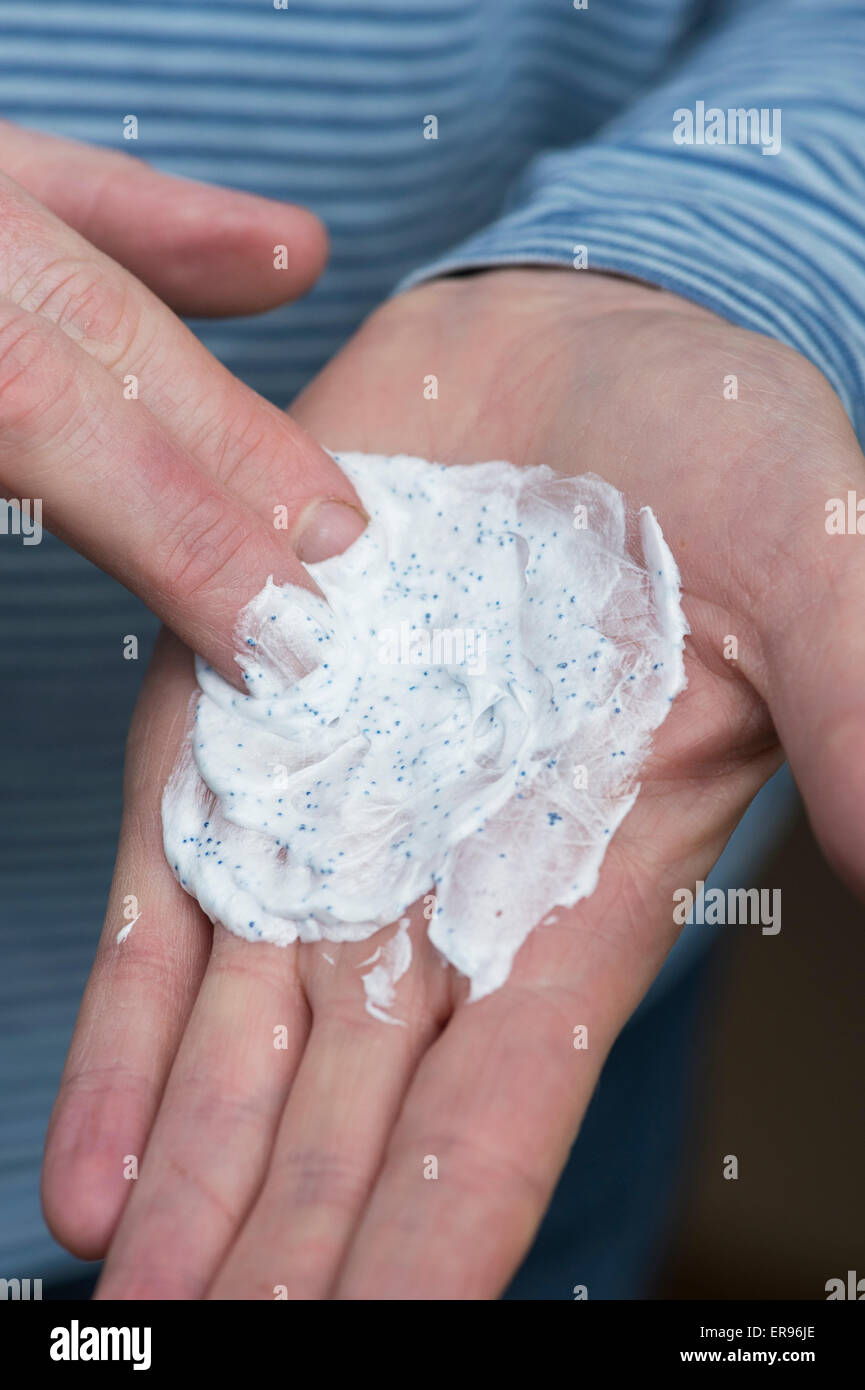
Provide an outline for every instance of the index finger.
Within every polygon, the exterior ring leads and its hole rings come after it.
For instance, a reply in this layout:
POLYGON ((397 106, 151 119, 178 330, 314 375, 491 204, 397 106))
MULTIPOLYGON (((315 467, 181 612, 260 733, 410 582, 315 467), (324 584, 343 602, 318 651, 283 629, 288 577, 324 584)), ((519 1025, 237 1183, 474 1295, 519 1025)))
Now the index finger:
POLYGON ((364 520, 351 485, 327 453, 275 409, 233 380, 145 289, 32 202, 14 185, 0 178, 0 200, 7 224, 7 243, 0 261, 0 289, 14 302, 0 305, 0 483, 7 496, 40 500, 47 526, 139 594, 177 633, 231 680, 235 675, 233 627, 240 609, 268 578, 311 587, 295 551, 302 544, 304 558, 315 560, 344 548, 363 528, 364 520), (128 395, 115 373, 139 359, 152 371, 149 401, 128 395), (234 481, 232 491, 205 461, 214 454, 234 481), (289 530, 275 531, 274 507, 285 501, 289 530), (253 457, 257 441, 263 465, 253 457))

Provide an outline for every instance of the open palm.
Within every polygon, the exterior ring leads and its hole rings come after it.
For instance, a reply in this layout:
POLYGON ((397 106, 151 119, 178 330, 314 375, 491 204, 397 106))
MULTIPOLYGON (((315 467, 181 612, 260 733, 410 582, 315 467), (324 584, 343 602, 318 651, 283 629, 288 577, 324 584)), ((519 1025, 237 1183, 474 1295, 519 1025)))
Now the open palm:
POLYGON ((861 854, 859 726, 865 647, 858 615, 865 571, 855 538, 826 535, 825 502, 862 484, 862 458, 841 407, 825 380, 798 355, 671 295, 614 278, 558 269, 518 269, 436 282, 395 298, 372 318, 302 396, 292 412, 308 431, 333 449, 415 454, 450 464, 497 458, 574 473, 594 471, 656 513, 683 575, 688 686, 659 732, 636 805, 611 842, 595 895, 531 933, 504 988, 468 1005, 466 982, 437 958, 419 907, 412 914, 413 963, 398 987, 396 1011, 407 1026, 389 1028, 365 1013, 358 967, 378 944, 277 947, 243 941, 210 924, 174 881, 162 853, 159 800, 183 734, 194 683, 190 651, 164 632, 135 716, 128 753, 124 821, 108 916, 52 1120, 44 1180, 46 1213, 59 1239, 85 1257, 110 1252, 98 1295, 108 1298, 488 1298, 501 1291, 533 1238, 612 1042, 648 988, 675 939, 673 892, 706 875, 750 798, 780 762, 784 745, 825 848, 855 883, 861 854), (127 939, 117 942, 126 897, 136 897, 140 915, 127 939), (587 1028, 588 1048, 573 1047, 576 1026, 587 1028))

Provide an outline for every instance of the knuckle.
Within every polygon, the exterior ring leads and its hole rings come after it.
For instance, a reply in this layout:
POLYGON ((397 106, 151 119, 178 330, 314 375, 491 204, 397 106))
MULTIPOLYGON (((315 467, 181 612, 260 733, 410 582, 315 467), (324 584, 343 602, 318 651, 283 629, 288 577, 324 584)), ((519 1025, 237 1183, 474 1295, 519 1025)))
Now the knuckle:
POLYGON ((484 1146, 475 1137, 451 1131, 427 1135, 420 1145, 415 1144, 410 1149, 401 1145, 394 1151, 393 1158, 400 1164, 409 1161, 408 1154, 414 1157, 417 1153, 436 1154, 442 1166, 446 1166, 455 1196, 473 1206, 501 1207, 514 1210, 523 1208, 539 1219, 549 1201, 550 1186, 544 1175, 523 1164, 503 1143, 500 1149, 484 1146))
POLYGON ((286 1000, 286 991, 290 990, 290 1001, 294 1008, 305 1011, 305 1000, 296 972, 297 954, 291 947, 287 949, 285 963, 280 960, 278 969, 274 969, 273 957, 261 953, 258 949, 259 943, 251 943, 239 938, 232 938, 242 946, 252 946, 251 951, 225 949, 223 942, 230 933, 223 930, 215 935, 210 970, 215 980, 224 980, 229 988, 237 985, 256 991, 259 997, 265 994, 272 995, 284 1004, 286 1000))
POLYGON ((350 1214, 357 1210, 369 1191, 371 1177, 342 1152, 317 1147, 289 1148, 276 1156, 280 1190, 289 1190, 295 1203, 305 1210, 315 1207, 325 1207, 350 1214))
POLYGON ((248 549, 252 536, 225 499, 210 493, 194 501, 168 532, 161 569, 164 583, 175 601, 185 602, 199 596, 202 592, 234 587, 232 576, 237 573, 239 555, 248 549))
POLYGON ((281 478, 281 488, 291 497, 296 489, 295 476, 292 462, 298 443, 296 426, 286 414, 233 383, 220 394, 219 409, 206 415, 192 433, 188 446, 196 456, 208 458, 214 475, 222 485, 240 493, 263 489, 269 479, 281 478), (226 428, 226 418, 231 426, 226 428))
MULTIPOLYGON (((16 442, 9 439, 9 432, 24 428, 34 415, 44 410, 48 396, 45 378, 46 334, 40 324, 30 315, 16 312, 0 320, 0 429, 4 433, 6 443, 16 442)), ((56 399, 65 393, 66 382, 62 365, 58 364, 57 371, 53 374, 52 397, 56 399)))
POLYGON ((250 458, 259 454, 263 445, 267 443, 267 431, 262 428, 262 410, 245 409, 241 412, 235 409, 232 415, 230 430, 225 429, 225 407, 232 398, 222 397, 219 410, 207 414, 194 428, 189 437, 189 447, 196 456, 207 456, 212 462, 214 474, 224 486, 234 483, 234 473, 250 458))
POLYGON ((254 1143, 267 1128, 273 1116, 268 1095, 244 1089, 244 1082, 220 1052, 219 1044, 214 1040, 196 1064, 177 1074, 173 1073, 165 1097, 165 1104, 175 1116, 182 1116, 187 1127, 188 1168, 197 1168, 196 1159, 201 1156, 201 1137, 207 1135, 216 1145, 254 1143))
POLYGON ((127 998, 146 998, 162 1009, 168 1010, 175 1005, 178 993, 175 959, 162 940, 151 940, 143 933, 137 939, 134 933, 124 945, 127 949, 119 951, 113 949, 114 934, 113 926, 97 954, 93 970, 94 981, 127 998))
POLYGON ((18 306, 53 323, 75 341, 99 344, 106 366, 127 358, 138 335, 139 313, 125 278, 100 264, 75 257, 60 257, 40 264, 21 276, 13 289, 11 297, 18 306))
POLYGON ((121 1057, 109 1057, 98 1063, 80 1063, 62 1076, 58 1096, 58 1112, 72 1106, 86 1112, 86 1123, 92 1129, 95 1125, 94 1113, 97 1108, 109 1114, 131 1100, 146 1102, 151 1094, 151 1078, 145 1071, 128 1063, 121 1057))

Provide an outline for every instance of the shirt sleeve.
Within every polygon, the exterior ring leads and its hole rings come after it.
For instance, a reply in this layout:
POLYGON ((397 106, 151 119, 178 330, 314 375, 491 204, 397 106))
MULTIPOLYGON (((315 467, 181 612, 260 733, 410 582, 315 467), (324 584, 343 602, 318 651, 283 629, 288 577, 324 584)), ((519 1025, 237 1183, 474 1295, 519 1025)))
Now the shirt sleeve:
POLYGON ((460 270, 518 264, 575 266, 584 258, 587 269, 618 272, 686 296, 738 324, 787 343, 814 361, 836 389, 862 439, 865 425, 865 4, 858 0, 745 0, 725 6, 720 22, 693 42, 670 77, 631 105, 590 140, 536 157, 515 185, 500 218, 403 281, 399 289, 460 270))

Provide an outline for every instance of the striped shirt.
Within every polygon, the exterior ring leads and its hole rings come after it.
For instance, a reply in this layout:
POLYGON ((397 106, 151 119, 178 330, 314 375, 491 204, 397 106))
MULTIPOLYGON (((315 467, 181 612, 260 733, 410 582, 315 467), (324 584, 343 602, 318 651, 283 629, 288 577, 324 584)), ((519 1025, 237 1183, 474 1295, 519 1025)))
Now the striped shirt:
MULTIPOLYGON (((0 115, 24 125, 137 154, 166 171, 304 204, 320 215, 331 231, 332 257, 323 279, 304 300, 256 318, 192 326, 229 369, 270 398, 285 403, 328 360, 368 311, 397 288, 455 269, 516 263, 574 265, 620 271, 691 297, 736 323, 783 340, 812 359, 835 386, 862 437, 865 421, 865 4, 857 0, 504 0, 285 0, 60 0, 4 0, 0 9, 0 115), (713 110, 724 113, 727 144, 713 144, 713 110), (127 115, 138 117, 137 143, 122 136, 127 115), (782 148, 769 154, 773 115, 782 148)), ((0 743, 3 954, 0 1098, 5 1130, 0 1180, 1 1274, 48 1274, 63 1258, 42 1227, 34 1194, 41 1136, 104 908, 116 841, 124 733, 157 622, 133 596, 53 538, 30 548, 0 535, 0 743), (141 641, 141 661, 122 660, 123 638, 133 632, 141 641)))

